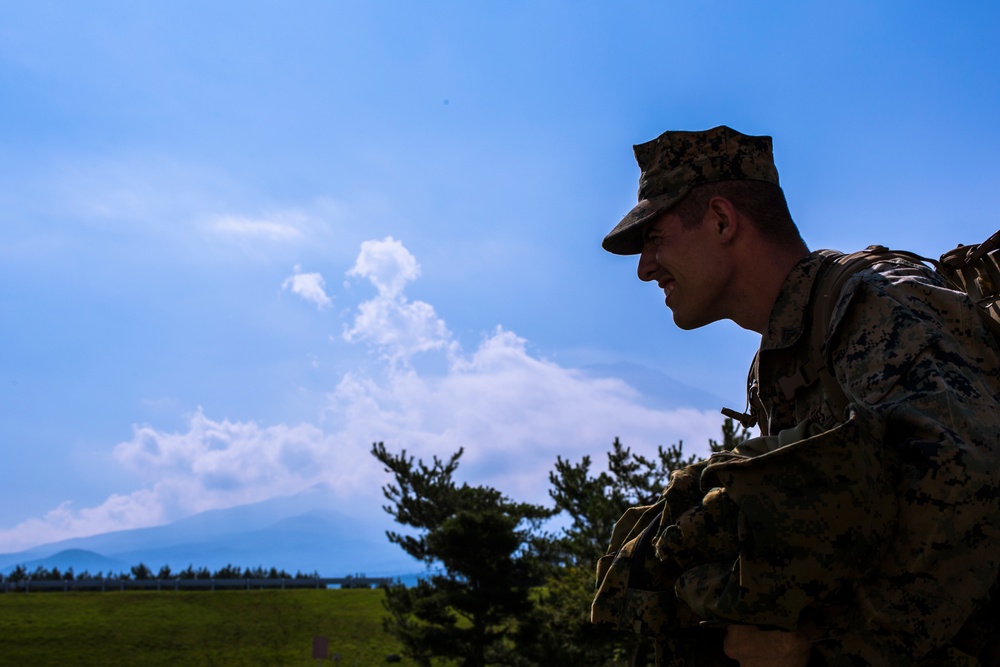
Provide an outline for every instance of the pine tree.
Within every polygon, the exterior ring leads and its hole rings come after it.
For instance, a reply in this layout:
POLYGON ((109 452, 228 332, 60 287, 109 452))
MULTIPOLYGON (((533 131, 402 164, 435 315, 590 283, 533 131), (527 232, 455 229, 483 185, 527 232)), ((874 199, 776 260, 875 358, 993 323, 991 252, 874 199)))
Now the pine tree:
MULTIPOLYGON (((543 594, 539 597, 536 630, 541 638, 525 645, 543 651, 532 659, 539 664, 572 666, 635 665, 653 664, 651 641, 634 635, 618 633, 589 623, 589 609, 594 593, 594 574, 597 560, 605 554, 614 524, 629 507, 653 504, 666 486, 671 472, 696 462, 697 456, 684 456, 682 442, 666 448, 659 446, 654 457, 646 457, 633 452, 616 438, 608 455, 607 470, 594 474, 590 457, 585 456, 576 464, 559 457, 549 477, 552 487, 549 492, 557 511, 568 513, 570 524, 555 543, 563 566, 550 572, 543 594)), ((747 429, 737 431, 733 421, 727 418, 722 425, 722 443, 710 439, 709 446, 712 452, 731 449, 749 437, 747 429)))
POLYGON ((538 505, 513 502, 492 487, 457 485, 453 477, 463 451, 459 450, 445 462, 435 457, 431 466, 407 456, 405 450, 396 456, 387 451, 383 443, 373 444, 372 453, 394 475, 395 483, 382 487, 389 504, 384 508, 398 523, 416 530, 416 534, 388 533, 389 540, 439 572, 419 581, 416 587, 391 586, 386 588, 387 629, 400 639, 408 656, 421 665, 430 665, 431 657, 457 660, 463 667, 521 663, 516 648, 528 629, 519 621, 528 618, 533 608, 532 591, 543 579, 539 556, 545 549, 545 540, 540 534, 540 523, 553 513, 538 505))
POLYGON ((153 573, 150 568, 141 562, 139 564, 131 567, 130 572, 132 576, 135 580, 148 580, 153 578, 153 573))

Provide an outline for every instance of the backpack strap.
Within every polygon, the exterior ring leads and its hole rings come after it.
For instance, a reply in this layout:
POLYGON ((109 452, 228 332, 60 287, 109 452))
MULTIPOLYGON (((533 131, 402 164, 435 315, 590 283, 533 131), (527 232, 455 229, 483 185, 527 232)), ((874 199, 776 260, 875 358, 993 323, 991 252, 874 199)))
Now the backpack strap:
MULTIPOLYGON (((830 294, 839 294, 840 289, 850 274, 845 273, 841 279, 837 261, 847 256, 835 251, 822 250, 818 252, 822 259, 821 267, 812 287, 810 322, 814 323, 818 320, 826 320, 819 328, 824 331, 829 328, 829 324, 836 301, 830 299, 830 294)), ((795 395, 800 389, 810 386, 818 379, 826 383, 826 365, 822 355, 811 354, 807 357, 805 362, 789 374, 778 378, 777 383, 788 400, 793 400, 795 395)), ((760 415, 763 408, 758 398, 759 370, 761 351, 758 349, 749 368, 746 385, 747 405, 745 414, 725 407, 721 410, 722 414, 739 422, 743 428, 750 428, 760 423, 760 415)), ((813 332, 811 344, 813 349, 818 349, 824 343, 824 336, 815 334, 817 327, 809 325, 809 329, 813 332)))
POLYGON ((809 326, 809 354, 805 356, 805 362, 793 373, 778 380, 779 386, 788 400, 793 400, 796 393, 803 388, 810 386, 817 381, 821 382, 834 414, 842 414, 850 402, 836 378, 829 362, 828 340, 834 312, 846 284, 854 275, 880 262, 891 259, 900 259, 917 263, 930 263, 936 269, 940 266, 938 262, 907 251, 892 250, 882 245, 871 245, 864 250, 848 254, 824 251, 824 266, 814 286, 811 308, 811 322, 809 326))

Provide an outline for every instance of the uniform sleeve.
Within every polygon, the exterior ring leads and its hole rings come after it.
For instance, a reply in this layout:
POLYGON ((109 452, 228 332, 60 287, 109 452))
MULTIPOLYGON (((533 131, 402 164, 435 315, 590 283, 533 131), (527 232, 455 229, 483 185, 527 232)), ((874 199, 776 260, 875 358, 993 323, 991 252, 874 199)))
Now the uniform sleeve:
POLYGON ((899 505, 896 533, 872 573, 855 584, 850 625, 839 629, 835 641, 816 645, 831 664, 907 665, 951 639, 984 599, 996 577, 1000 556, 1000 405, 997 394, 999 363, 995 344, 968 300, 962 300, 920 269, 901 264, 862 273, 845 288, 845 296, 836 316, 830 350, 837 378, 850 400, 867 405, 881 417, 886 428, 884 452, 899 505))

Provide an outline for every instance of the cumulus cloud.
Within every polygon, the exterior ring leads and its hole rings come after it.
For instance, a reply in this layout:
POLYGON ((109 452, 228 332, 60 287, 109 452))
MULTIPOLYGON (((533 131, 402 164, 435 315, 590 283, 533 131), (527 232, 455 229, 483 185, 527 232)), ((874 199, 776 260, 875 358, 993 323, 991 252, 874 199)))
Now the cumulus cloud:
POLYGON ((206 417, 200 409, 189 418, 186 432, 164 432, 148 426, 134 427, 133 437, 115 447, 114 458, 146 485, 132 494, 114 494, 99 506, 79 509, 67 502, 39 518, 31 519, 0 533, 0 551, 13 551, 41 543, 111 531, 152 526, 210 509, 232 507, 301 491, 321 482, 336 484, 345 495, 355 489, 350 470, 367 452, 344 451, 316 425, 303 424, 295 426, 281 425, 265 427, 253 422, 216 421, 206 417))
POLYGON ((419 276, 420 267, 413 255, 397 240, 389 237, 381 241, 367 241, 362 244, 359 256, 347 275, 368 279, 378 292, 374 298, 359 305, 351 327, 345 328, 344 337, 348 342, 366 342, 377 348, 393 367, 406 367, 414 355, 434 350, 453 349, 452 336, 444 321, 439 318, 431 305, 421 301, 410 302, 402 292, 405 285, 419 276))
POLYGON ((391 480, 369 451, 373 442, 382 441, 393 451, 404 450, 425 460, 466 449, 458 475, 462 480, 492 485, 517 500, 548 503, 548 475, 558 455, 573 460, 589 454, 600 467, 615 436, 638 452, 651 454, 657 446, 684 441, 686 453, 706 454, 708 438, 719 438, 721 418, 717 413, 685 408, 660 410, 642 406, 636 391, 620 379, 594 378, 530 354, 524 339, 500 327, 485 335, 473 352, 464 352, 429 304, 407 301, 404 286, 419 275, 419 264, 400 242, 390 239, 365 242, 350 275, 370 280, 378 294, 360 305, 344 338, 381 349, 384 367, 368 373, 356 370, 344 374, 328 394, 325 409, 314 424, 264 426, 252 421, 214 420, 199 410, 189 418, 186 429, 168 433, 150 426, 135 427, 132 439, 117 445, 113 456, 144 485, 136 493, 115 495, 98 507, 77 509, 67 504, 0 534, 0 552, 73 536, 154 525, 207 509, 230 507, 302 491, 320 482, 327 484, 351 510, 370 516, 381 515, 381 486, 391 480), (439 356, 438 372, 420 372, 406 362, 417 352, 439 356))
POLYGON ((316 272, 310 273, 301 273, 301 267, 297 264, 294 268, 294 274, 283 281, 282 288, 293 292, 305 300, 315 304, 320 311, 331 306, 332 301, 325 290, 325 282, 321 274, 316 272))
POLYGON ((76 509, 69 500, 38 518, 31 518, 8 530, 0 530, 0 551, 14 552, 45 543, 117 530, 158 525, 169 519, 163 509, 161 498, 156 489, 143 489, 128 495, 114 494, 97 507, 76 509))
MULTIPOLYGON (((391 374, 381 380, 348 374, 329 397, 328 410, 333 422, 343 425, 336 439, 361 446, 375 440, 427 459, 434 455, 445 456, 464 446, 465 452, 459 474, 472 482, 489 484, 520 500, 547 503, 548 475, 558 455, 576 460, 588 454, 601 466, 615 436, 638 451, 651 453, 657 444, 689 443, 686 452, 705 454, 709 437, 718 438, 721 420, 717 413, 691 409, 655 410, 640 406, 635 391, 619 379, 591 379, 578 372, 532 356, 526 351, 525 340, 498 327, 471 355, 453 355, 447 374, 425 377, 413 371, 391 374)), ((385 483, 384 475, 375 477, 374 483, 385 483)))
POLYGON ((399 296, 406 284, 416 279, 420 274, 420 268, 415 258, 400 242, 390 236, 381 241, 373 240, 362 242, 360 253, 353 267, 346 273, 350 276, 355 276, 369 279, 382 297, 393 298, 399 296))
POLYGON ((136 427, 132 439, 116 446, 115 458, 154 486, 160 495, 169 499, 168 506, 184 514, 212 508, 233 506, 296 492, 322 481, 338 480, 330 476, 336 460, 343 460, 345 455, 323 430, 312 424, 263 426, 251 421, 239 422, 211 420, 200 409, 190 418, 187 432, 165 433, 148 426, 136 427))

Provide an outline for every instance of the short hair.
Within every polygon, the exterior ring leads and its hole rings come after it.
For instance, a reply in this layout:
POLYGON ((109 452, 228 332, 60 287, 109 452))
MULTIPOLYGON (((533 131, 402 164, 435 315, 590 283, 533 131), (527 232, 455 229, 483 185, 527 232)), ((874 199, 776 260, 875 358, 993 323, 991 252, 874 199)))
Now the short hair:
POLYGON ((781 246, 805 245, 801 235, 791 216, 783 191, 779 186, 765 181, 741 179, 712 182, 694 187, 670 212, 678 215, 684 228, 691 228, 700 224, 711 199, 717 196, 725 198, 750 219, 755 228, 768 240, 781 246))

